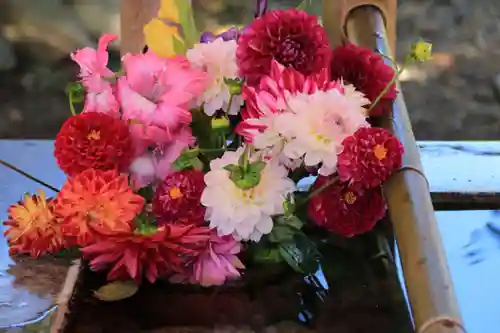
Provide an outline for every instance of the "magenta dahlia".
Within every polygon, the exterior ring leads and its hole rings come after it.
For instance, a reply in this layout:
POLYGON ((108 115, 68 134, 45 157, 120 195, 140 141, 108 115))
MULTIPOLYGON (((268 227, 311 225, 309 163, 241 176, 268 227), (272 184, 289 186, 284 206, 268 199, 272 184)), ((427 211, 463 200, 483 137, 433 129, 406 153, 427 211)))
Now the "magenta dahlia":
MULTIPOLYGON (((345 83, 351 84, 358 90, 365 94, 368 99, 372 102, 379 96, 395 75, 394 70, 386 64, 381 56, 368 49, 350 43, 345 45, 334 48, 331 55, 331 61, 330 70, 332 79, 337 80, 342 78, 345 83)), ((369 116, 380 116, 387 113, 397 95, 396 86, 394 83, 371 111, 369 116)))
POLYGON ((329 65, 330 52, 330 44, 325 31, 318 22, 316 16, 310 15, 303 11, 294 9, 286 10, 273 10, 256 19, 244 29, 239 39, 237 53, 237 60, 241 75, 245 77, 250 85, 257 85, 262 76, 269 74, 272 60, 276 59, 279 63, 287 67, 292 67, 305 75, 318 73, 329 65))
POLYGON ((164 221, 169 221, 175 223, 189 223, 200 224, 204 223, 205 208, 200 202, 202 193, 205 187, 204 174, 201 170, 191 169, 173 173, 167 176, 161 184, 157 188, 153 202, 153 210, 158 217, 164 221))
MULTIPOLYGON (((381 187, 376 187, 360 193, 355 191, 344 184, 339 183, 335 183, 329 186, 318 195, 313 197, 310 201, 308 207, 308 212, 310 217, 316 225, 336 234, 346 237, 351 237, 372 230, 378 221, 384 217, 386 210, 385 202, 381 191, 381 187)), ((330 179, 327 177, 319 176, 313 186, 312 191, 324 185, 330 179)))
POLYGON ((346 138, 342 143, 343 149, 341 153, 338 157, 338 172, 340 180, 344 182, 349 182, 350 186, 358 189, 375 187, 379 186, 389 178, 395 170, 401 167, 402 163, 402 158, 404 150, 402 145, 398 139, 388 131, 381 128, 365 127, 357 130, 353 135, 346 138))

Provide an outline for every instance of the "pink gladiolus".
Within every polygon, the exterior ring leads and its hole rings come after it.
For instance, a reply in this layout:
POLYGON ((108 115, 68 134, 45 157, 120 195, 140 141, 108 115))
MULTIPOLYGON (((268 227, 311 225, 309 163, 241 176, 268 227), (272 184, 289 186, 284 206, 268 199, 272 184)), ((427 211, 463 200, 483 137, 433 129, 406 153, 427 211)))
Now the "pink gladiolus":
MULTIPOLYGON (((136 151, 141 153, 132 163, 130 167, 131 177, 133 187, 137 189, 148 185, 156 181, 162 181, 166 176, 175 171, 173 167, 173 163, 181 154, 185 150, 195 143, 195 138, 192 134, 190 128, 186 126, 180 129, 176 134, 174 140, 164 144, 152 145, 150 144, 164 141, 158 140, 164 133, 155 128, 146 128, 144 134, 150 134, 150 137, 145 137, 135 138, 136 142, 136 151), (153 151, 144 151, 146 149, 138 150, 145 147, 154 147, 153 151)), ((131 131, 132 135, 137 134, 138 131, 131 131)))
POLYGON ((170 58, 161 58, 150 52, 134 55, 129 54, 124 56, 123 64, 126 75, 118 79, 118 96, 122 109, 124 119, 139 122, 146 126, 155 126, 162 129, 165 141, 173 141, 178 131, 182 126, 190 123, 192 118, 188 104, 195 97, 203 93, 206 85, 206 75, 203 71, 191 68, 189 62, 184 57, 170 58))
POLYGON ((234 239, 232 235, 220 237, 213 231, 207 249, 203 251, 193 265, 190 275, 179 274, 172 277, 170 282, 179 283, 183 283, 188 282, 192 284, 198 284, 205 287, 222 285, 228 280, 238 279, 241 275, 238 270, 246 268, 237 256, 241 249, 241 244, 234 239))
POLYGON ((104 34, 99 41, 97 50, 87 47, 79 50, 71 54, 71 58, 80 66, 80 73, 81 81, 87 91, 84 108, 84 112, 101 112, 111 114, 118 116, 119 105, 115 95, 114 88, 111 83, 107 78, 114 76, 114 73, 107 67, 108 61, 108 54, 107 49, 110 43, 114 41, 118 36, 110 34, 104 34))

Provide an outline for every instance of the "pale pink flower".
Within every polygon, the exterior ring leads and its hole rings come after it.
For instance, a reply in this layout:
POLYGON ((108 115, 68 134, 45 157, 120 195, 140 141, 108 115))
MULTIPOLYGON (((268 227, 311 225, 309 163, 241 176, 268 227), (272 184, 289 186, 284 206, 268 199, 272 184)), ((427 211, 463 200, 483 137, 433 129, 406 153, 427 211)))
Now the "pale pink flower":
POLYGON ((307 77, 293 68, 284 66, 273 60, 271 64, 271 70, 269 75, 261 78, 260 83, 258 87, 244 86, 242 93, 245 103, 245 107, 241 112, 243 120, 236 128, 236 133, 244 137, 247 142, 251 143, 256 134, 262 131, 267 127, 260 122, 254 120, 264 118, 276 113, 281 113, 287 109, 287 99, 291 96, 301 93, 312 94, 318 91, 326 91, 332 89, 341 89, 340 82, 330 81, 327 69, 316 75, 307 77))
POLYGON ((238 279, 241 275, 239 270, 246 268, 237 256, 241 249, 241 244, 235 240, 232 236, 227 236, 219 237, 214 231, 210 239, 209 244, 206 250, 202 252, 193 265, 189 275, 180 274, 172 277, 170 281, 174 283, 185 283, 198 284, 205 287, 223 285, 226 281, 238 279))
MULTIPOLYGON (((141 188, 150 184, 156 181, 163 181, 167 175, 175 171, 173 167, 173 162, 180 156, 183 151, 191 146, 195 143, 195 138, 192 134, 190 128, 186 126, 181 128, 175 135, 175 139, 167 143, 154 145, 154 138, 162 137, 163 132, 155 133, 156 129, 154 128, 150 130, 151 137, 147 138, 144 137, 137 139, 136 148, 140 154, 132 163, 129 169, 131 176, 132 184, 134 188, 141 188), (139 150, 145 147, 153 147, 152 151, 139 150)), ((130 133, 137 133, 137 130, 130 133)))
MULTIPOLYGON (((237 164, 244 150, 243 146, 235 152, 227 150, 221 158, 215 159, 210 162, 210 170, 205 176, 206 187, 202 193, 201 202, 206 208, 206 220, 210 222, 210 227, 216 229, 219 235, 223 236, 232 234, 237 240, 246 240, 259 241, 263 235, 270 233, 273 227, 273 221, 272 216, 283 213, 283 203, 286 197, 295 190, 295 183, 288 176, 288 170, 275 160, 268 161, 261 173, 261 178, 259 184, 252 188, 246 190, 238 188, 230 178, 230 173, 224 167, 231 164, 237 164)), ((250 158, 252 162, 261 156, 256 155, 250 158)))
MULTIPOLYGON (((203 105, 204 112, 210 116, 214 115, 217 110, 227 110, 231 95, 228 87, 225 82, 225 78, 230 79, 234 79, 238 78, 238 67, 236 61, 236 52, 237 44, 236 40, 229 40, 225 41, 221 38, 217 38, 213 42, 196 44, 192 49, 188 50, 186 55, 191 64, 196 67, 204 70, 208 75, 208 82, 206 91, 197 99, 197 106, 203 105)), ((234 115, 238 114, 243 103, 243 99, 241 95, 234 95, 232 99, 231 106, 229 114, 234 115)))
POLYGON ((134 55, 128 54, 123 57, 123 65, 126 75, 118 79, 118 96, 122 109, 124 119, 136 121, 146 126, 155 126, 161 128, 169 141, 174 139, 177 132, 182 126, 190 123, 192 118, 189 108, 189 103, 196 97, 203 93, 206 83, 206 74, 201 70, 192 68, 185 57, 167 58, 159 57, 150 51, 146 53, 134 55))
POLYGON ((337 89, 332 89, 328 91, 318 91, 313 94, 298 94, 287 99, 289 112, 283 113, 278 120, 279 124, 276 125, 286 142, 283 151, 284 155, 293 160, 302 159, 306 167, 321 165, 319 171, 320 175, 328 176, 336 171, 337 155, 341 152, 343 140, 354 133, 359 128, 369 126, 366 117, 366 111, 365 106, 370 103, 363 95, 351 93, 347 96, 337 89))
POLYGON ((99 40, 98 46, 97 50, 88 47, 78 50, 71 54, 71 58, 80 66, 80 73, 81 81, 85 88, 87 93, 85 99, 84 112, 101 112, 118 115, 119 104, 115 96, 114 87, 107 78, 113 77, 114 73, 107 67, 109 57, 107 50, 109 44, 115 40, 118 36, 110 34, 104 34, 99 40))

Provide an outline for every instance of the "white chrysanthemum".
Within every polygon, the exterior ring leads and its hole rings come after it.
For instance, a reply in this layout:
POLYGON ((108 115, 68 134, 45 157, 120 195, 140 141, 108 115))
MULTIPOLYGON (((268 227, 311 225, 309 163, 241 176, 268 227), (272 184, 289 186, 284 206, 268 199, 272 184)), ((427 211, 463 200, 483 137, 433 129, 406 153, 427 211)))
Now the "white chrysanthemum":
MULTIPOLYGON (((227 110, 230 98, 230 92, 228 87, 224 81, 224 78, 233 79, 237 79, 238 69, 236 61, 236 53, 237 43, 235 40, 225 41, 221 37, 210 43, 201 43, 196 45, 191 49, 187 51, 187 58, 193 66, 204 69, 207 72, 209 81, 207 89, 203 95, 198 98, 198 105, 204 105, 204 112, 211 116, 219 109, 227 110)), ((231 104, 231 108, 228 114, 237 115, 243 103, 242 95, 234 95, 231 104)))
POLYGON ((270 233, 273 227, 272 215, 283 214, 283 203, 287 195, 295 190, 295 183, 287 177, 288 173, 287 169, 274 161, 269 162, 262 171, 260 183, 252 189, 244 190, 237 187, 230 178, 230 173, 223 168, 231 164, 236 164, 244 150, 240 148, 237 152, 226 152, 221 158, 211 161, 210 166, 211 170, 205 175, 206 187, 202 195, 201 202, 207 209, 206 218, 210 223, 210 228, 216 228, 220 236, 233 234, 237 239, 259 241, 262 235, 270 233))
POLYGON ((327 91, 318 91, 313 94, 299 94, 289 97, 287 101, 289 111, 278 118, 279 123, 277 126, 286 140, 283 153, 292 160, 303 159, 305 166, 315 166, 321 163, 320 174, 326 176, 336 172, 337 156, 341 150, 343 140, 361 127, 369 126, 366 120, 366 110, 363 106, 367 104, 367 99, 362 95, 349 90, 347 96, 334 89, 327 91))

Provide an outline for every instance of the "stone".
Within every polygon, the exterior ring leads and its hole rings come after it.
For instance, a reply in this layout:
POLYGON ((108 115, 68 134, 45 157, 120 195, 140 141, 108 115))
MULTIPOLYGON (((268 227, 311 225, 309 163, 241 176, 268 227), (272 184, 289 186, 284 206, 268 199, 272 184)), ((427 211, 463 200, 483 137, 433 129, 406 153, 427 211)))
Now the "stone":
POLYGON ((16 65, 17 61, 13 46, 12 45, 9 40, 7 40, 4 36, 0 35, 0 71, 3 71, 13 69, 16 65))

